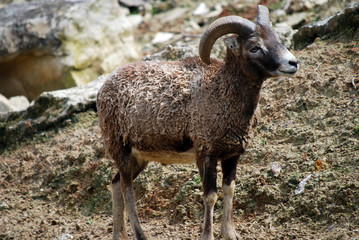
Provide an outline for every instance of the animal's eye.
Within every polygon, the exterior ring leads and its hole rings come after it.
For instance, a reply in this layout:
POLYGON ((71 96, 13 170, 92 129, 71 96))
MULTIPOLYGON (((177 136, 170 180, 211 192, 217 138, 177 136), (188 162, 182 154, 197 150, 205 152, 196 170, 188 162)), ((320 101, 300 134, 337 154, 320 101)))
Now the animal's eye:
POLYGON ((260 47, 256 46, 252 48, 251 47, 250 52, 254 53, 261 49, 260 47))

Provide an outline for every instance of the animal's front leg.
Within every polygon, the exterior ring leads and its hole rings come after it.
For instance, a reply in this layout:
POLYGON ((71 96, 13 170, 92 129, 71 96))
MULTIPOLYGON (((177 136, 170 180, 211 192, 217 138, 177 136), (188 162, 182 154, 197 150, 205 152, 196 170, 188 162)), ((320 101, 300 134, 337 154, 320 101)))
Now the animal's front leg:
POLYGON ((223 216, 221 228, 221 233, 225 240, 235 240, 239 239, 239 235, 236 232, 233 221, 233 199, 235 186, 236 172, 236 168, 238 160, 238 156, 225 160, 221 162, 222 166, 223 176, 223 181, 224 203, 223 216))
POLYGON ((197 164, 199 168, 203 186, 204 196, 204 208, 205 206, 204 215, 204 223, 202 235, 201 240, 214 240, 213 227, 213 211, 217 198, 217 189, 216 185, 217 171, 216 172, 217 159, 208 156, 204 156, 197 160, 197 164))

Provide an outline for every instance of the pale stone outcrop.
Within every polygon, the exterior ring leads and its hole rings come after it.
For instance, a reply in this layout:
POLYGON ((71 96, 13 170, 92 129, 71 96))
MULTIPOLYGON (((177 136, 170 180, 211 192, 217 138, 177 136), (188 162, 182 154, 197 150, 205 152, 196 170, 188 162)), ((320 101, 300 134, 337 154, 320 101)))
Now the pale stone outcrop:
POLYGON ((66 0, 62 1, 49 0, 30 2, 14 3, 0 9, 0 93, 8 97, 19 95, 23 95, 32 100, 44 91, 59 89, 83 84, 92 80, 101 74, 112 71, 118 65, 123 65, 138 58, 137 46, 132 33, 135 26, 141 19, 137 17, 135 22, 133 17, 128 16, 128 10, 119 6, 115 0, 66 0))
POLYGON ((294 47, 298 49, 304 48, 313 42, 317 38, 325 38, 335 37, 351 39, 359 39, 359 17, 358 19, 359 11, 359 3, 356 3, 340 11, 333 16, 332 16, 320 21, 301 27, 298 32, 293 35, 294 47))

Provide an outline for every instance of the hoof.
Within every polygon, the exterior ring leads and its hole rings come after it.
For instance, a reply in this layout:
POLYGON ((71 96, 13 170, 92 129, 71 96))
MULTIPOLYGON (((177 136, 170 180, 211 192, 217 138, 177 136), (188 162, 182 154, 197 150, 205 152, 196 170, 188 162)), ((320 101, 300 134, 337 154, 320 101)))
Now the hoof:
POLYGON ((224 239, 227 240, 239 240, 241 239, 237 232, 236 231, 233 226, 231 226, 225 225, 227 226, 222 226, 221 231, 221 233, 224 239))

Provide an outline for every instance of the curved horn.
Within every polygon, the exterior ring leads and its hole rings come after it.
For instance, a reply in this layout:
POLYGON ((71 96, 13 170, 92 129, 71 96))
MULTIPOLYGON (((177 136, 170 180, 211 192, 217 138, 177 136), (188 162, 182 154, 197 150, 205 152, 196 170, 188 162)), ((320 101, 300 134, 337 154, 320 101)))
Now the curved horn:
POLYGON ((237 16, 227 16, 218 19, 211 23, 202 36, 200 41, 199 50, 199 54, 202 61, 207 64, 211 64, 210 57, 210 53, 215 42, 218 38, 227 34, 232 33, 238 34, 239 36, 244 37, 250 35, 255 29, 255 24, 247 19, 237 16))
POLYGON ((257 22, 258 23, 262 25, 271 26, 270 20, 269 17, 269 11, 267 7, 262 5, 258 5, 258 9, 257 22))

